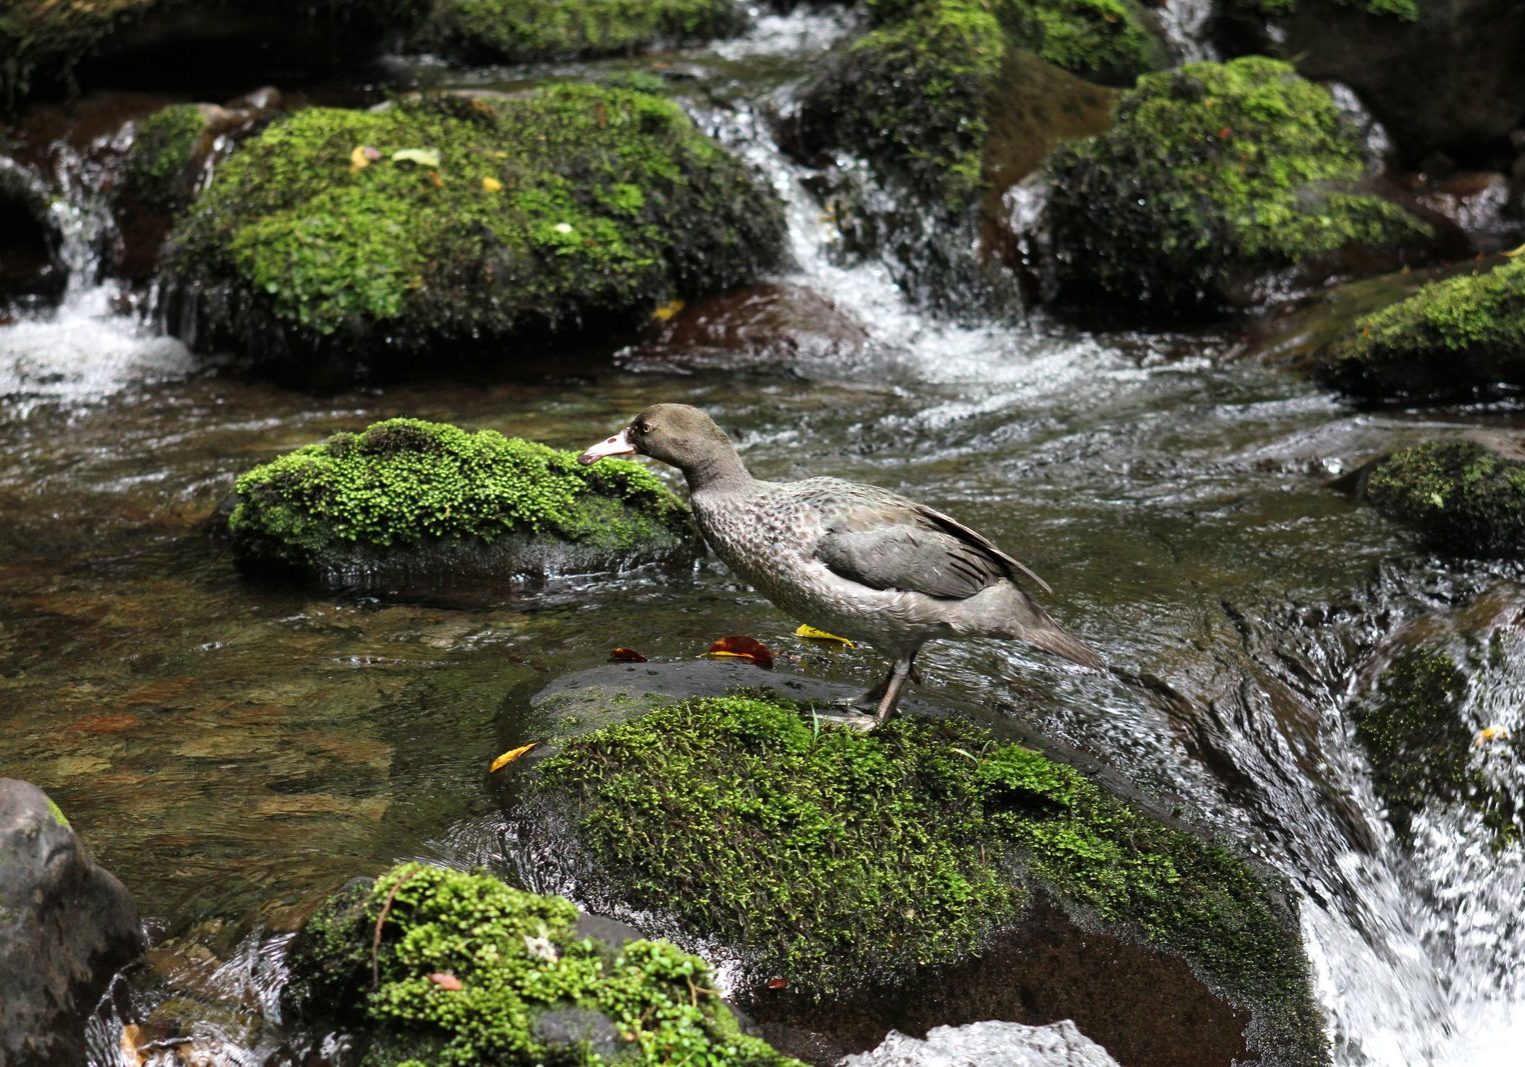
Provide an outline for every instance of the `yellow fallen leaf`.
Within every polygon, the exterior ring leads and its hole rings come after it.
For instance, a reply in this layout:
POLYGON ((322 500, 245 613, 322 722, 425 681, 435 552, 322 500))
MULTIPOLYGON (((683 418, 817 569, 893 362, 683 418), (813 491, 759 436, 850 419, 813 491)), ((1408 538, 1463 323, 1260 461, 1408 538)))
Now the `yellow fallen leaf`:
POLYGON ((495 193, 501 191, 503 187, 502 182, 495 178, 489 177, 483 177, 481 183, 483 190, 490 193, 495 193))
POLYGON ((796 636, 812 639, 825 640, 838 642, 849 648, 856 648, 855 642, 850 639, 824 631, 802 623, 795 632, 796 636))
POLYGON ((360 144, 354 148, 350 155, 350 173, 356 173, 369 165, 377 154, 376 150, 360 144))
POLYGON ((680 299, 676 299, 653 310, 651 318, 658 321, 668 321, 684 308, 685 302, 680 299))
POLYGON ((438 151, 433 149, 420 149, 414 148, 395 151, 390 157, 393 162, 411 162, 425 167, 436 168, 440 167, 440 155, 438 151))
POLYGON ((1514 249, 1502 252, 1502 255, 1509 258, 1515 258, 1525 253, 1525 243, 1514 249))
POLYGON ((1477 748, 1490 743, 1510 739, 1511 733, 1507 727, 1490 725, 1479 730, 1473 740, 1473 747, 1477 748))
POLYGON ((490 766, 489 773, 495 772, 520 758, 537 746, 539 742, 530 743, 508 751, 496 758, 490 766))

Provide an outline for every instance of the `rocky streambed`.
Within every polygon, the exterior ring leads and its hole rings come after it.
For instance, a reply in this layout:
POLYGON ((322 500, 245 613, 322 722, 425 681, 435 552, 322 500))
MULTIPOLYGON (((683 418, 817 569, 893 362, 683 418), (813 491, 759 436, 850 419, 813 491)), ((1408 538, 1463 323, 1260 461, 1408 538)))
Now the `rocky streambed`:
POLYGON ((118 906, 76 980, 48 987, 73 1013, 29 1017, 32 1063, 68 1046, 98 1064, 573 1061, 878 1063, 872 1056, 1008 1056, 1011 1062, 1509 1064, 1521 1018, 1519 415, 1522 220, 1518 70, 1489 58, 1525 31, 1512 5, 1223 0, 1162 10, 1121 0, 826 5, 441 3, 297 5, 274 30, 263 5, 234 5, 215 27, 175 0, 68 7, 23 4, 1 21, 9 120, 0 149, 0 692, 0 768, 34 784, 26 841, 68 824, 137 900, 142 956, 118 906), (877 679, 875 653, 810 637, 701 553, 672 487, 640 469, 579 472, 566 456, 662 399, 705 406, 764 478, 829 473, 884 484, 959 516, 1029 563, 1058 591, 1044 602, 1117 670, 1094 676, 991 643, 931 646, 914 718, 873 738, 840 731, 822 702, 877 679), (704 662, 704 649, 731 633, 761 639, 775 666, 704 662), (493 775, 492 758, 533 741, 540 747, 493 775), (619 646, 649 661, 600 667, 619 646))

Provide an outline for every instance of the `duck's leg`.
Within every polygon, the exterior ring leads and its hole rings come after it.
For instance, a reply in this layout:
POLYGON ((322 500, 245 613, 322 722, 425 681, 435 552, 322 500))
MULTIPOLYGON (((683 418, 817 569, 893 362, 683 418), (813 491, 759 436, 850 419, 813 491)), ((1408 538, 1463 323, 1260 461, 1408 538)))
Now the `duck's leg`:
POLYGON ((916 651, 907 655, 896 658, 882 687, 876 715, 876 725, 881 725, 896 714, 896 707, 905 684, 912 674, 916 651))

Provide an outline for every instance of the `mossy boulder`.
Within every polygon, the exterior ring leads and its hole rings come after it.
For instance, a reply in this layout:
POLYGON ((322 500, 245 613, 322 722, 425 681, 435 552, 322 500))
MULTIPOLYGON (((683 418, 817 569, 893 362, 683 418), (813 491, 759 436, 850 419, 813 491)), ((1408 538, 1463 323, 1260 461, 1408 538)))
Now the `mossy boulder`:
POLYGON ((745 28, 749 19, 737 0, 476 0, 440 0, 413 42, 415 47, 442 51, 472 61, 526 62, 631 53, 659 45, 698 41, 734 34, 745 28))
POLYGON ((580 467, 574 455, 488 430, 471 433, 447 424, 400 418, 374 424, 360 433, 340 433, 320 444, 302 447, 239 477, 226 525, 236 556, 247 566, 296 572, 324 586, 345 588, 492 580, 511 583, 565 574, 619 569, 644 563, 691 560, 701 549, 684 504, 648 471, 625 460, 580 467))
POLYGON ((1105 301, 1116 310, 1183 315, 1243 306, 1263 299, 1275 275, 1313 278, 1353 268, 1358 257, 1390 265, 1400 252, 1426 237, 1429 228, 1395 205, 1360 189, 1368 161, 1362 142, 1325 89, 1299 77, 1288 64, 1254 56, 1227 63, 1198 63, 1141 78, 1136 89, 1124 95, 1112 130, 1057 150, 1046 165, 1051 190, 1040 221, 1045 279, 1049 293, 1064 303, 1105 301))
POLYGON ((1436 402, 1473 399, 1515 393, 1525 386, 1525 261, 1516 261, 1488 270, 1430 283, 1406 299, 1359 318, 1319 356, 1318 371, 1327 382, 1360 399, 1389 402, 1436 402))
POLYGON ((1398 451, 1377 462, 1364 477, 1363 495, 1380 512, 1417 529, 1429 545, 1443 552, 1473 558, 1519 558, 1525 554, 1525 462, 1505 455, 1479 440, 1457 438, 1429 442, 1398 451))
POLYGON ((193 197, 198 161, 204 158, 203 137, 210 127, 212 108, 194 104, 177 104, 160 109, 135 124, 135 132, 125 160, 119 194, 136 197, 151 207, 164 211, 175 211, 184 208, 193 197))
POLYGON ((1167 66, 1167 55, 1158 31, 1143 8, 1131 0, 1008 0, 996 7, 1011 30, 1014 42, 1029 49, 1045 60, 1080 76, 1110 85, 1131 86, 1140 74, 1167 66))
POLYGON ((172 237, 164 268, 172 305, 189 301, 199 321, 199 344, 234 344, 281 373, 342 378, 378 365, 401 366, 425 357, 440 367, 475 357, 510 363, 516 350, 557 335, 629 327, 662 303, 747 282, 779 261, 785 236, 781 205, 748 168, 699 131, 674 102, 644 93, 572 83, 497 99, 429 98, 367 112, 314 107, 277 122, 232 155, 172 237))
POLYGON ((1405 160, 1416 166, 1438 151, 1480 162, 1492 154, 1525 112, 1525 72, 1517 58, 1525 49, 1525 7, 1512 0, 1216 0, 1216 37, 1228 54, 1263 53, 1287 58, 1307 77, 1349 85, 1382 122, 1405 160))
MULTIPOLYGON (((897 720, 869 735, 837 726, 777 693, 809 683, 769 677, 769 694, 671 700, 648 711, 638 694, 622 710, 627 720, 589 730, 582 714, 551 756, 530 765, 525 785, 526 821, 545 828, 563 819, 578 850, 559 852, 592 898, 632 908, 734 954, 746 981, 783 976, 796 997, 831 1001, 860 994, 887 1001, 922 975, 936 975, 985 952, 1036 914, 1059 909, 1100 938, 1116 936, 1184 960, 1205 986, 1231 1003, 1263 1063, 1325 1064, 1327 1056, 1293 909, 1279 883, 1225 847, 1147 814, 1063 763, 955 718, 897 720)), ((1018 987, 1024 979, 1006 972, 997 980, 1018 987)))
POLYGON ((286 1011, 303 1020, 335 1020, 357 1032, 361 1065, 421 1064, 458 1065, 536 1063, 576 1065, 687 1063, 712 1067, 801 1067, 745 1033, 715 991, 705 962, 662 941, 631 940, 617 947, 583 936, 576 909, 568 900, 518 891, 485 873, 466 873, 406 862, 375 879, 353 882, 328 898, 293 941, 289 958, 292 980, 282 995, 286 1011))
POLYGON ((1486 677, 1487 669, 1483 653, 1461 666, 1446 645, 1432 642, 1402 646, 1378 676, 1372 691, 1353 705, 1350 713, 1357 738, 1365 749, 1372 768, 1373 785, 1398 836, 1406 841, 1411 835, 1414 817, 1432 802, 1463 805, 1475 812, 1501 845, 1518 839, 1520 825, 1525 822, 1525 795, 1520 792, 1517 779, 1489 773, 1500 745, 1513 749, 1516 762, 1525 751, 1525 746, 1504 731, 1495 742, 1483 741, 1478 734, 1491 723, 1474 722, 1468 699, 1471 676, 1486 677))

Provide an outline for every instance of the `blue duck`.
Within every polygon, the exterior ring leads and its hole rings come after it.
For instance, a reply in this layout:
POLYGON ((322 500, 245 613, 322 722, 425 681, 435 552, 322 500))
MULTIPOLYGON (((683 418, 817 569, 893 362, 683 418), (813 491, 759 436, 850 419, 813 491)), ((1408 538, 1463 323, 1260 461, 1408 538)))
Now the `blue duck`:
POLYGON ((735 573, 796 619, 873 645, 894 659, 885 681, 863 699, 877 710, 877 724, 892 716, 921 646, 935 638, 980 637, 1014 638, 1094 670, 1104 667, 1099 655, 1052 620, 1016 582, 1022 577, 1051 592, 1033 572, 981 535, 940 512, 880 487, 825 476, 783 483, 752 478, 727 435, 702 410, 683 404, 657 404, 640 413, 624 430, 582 452, 579 461, 586 466, 609 456, 642 454, 677 467, 686 478, 697 523, 708 544, 735 573))

